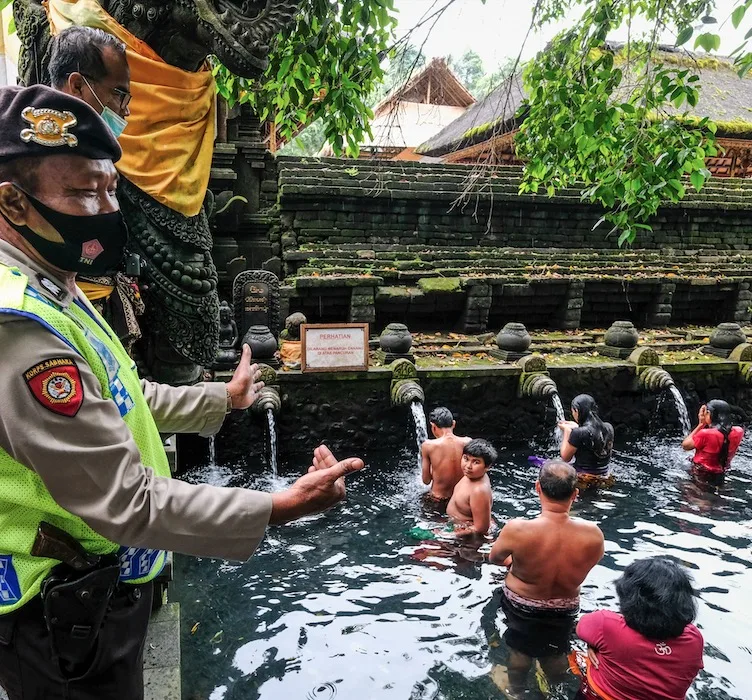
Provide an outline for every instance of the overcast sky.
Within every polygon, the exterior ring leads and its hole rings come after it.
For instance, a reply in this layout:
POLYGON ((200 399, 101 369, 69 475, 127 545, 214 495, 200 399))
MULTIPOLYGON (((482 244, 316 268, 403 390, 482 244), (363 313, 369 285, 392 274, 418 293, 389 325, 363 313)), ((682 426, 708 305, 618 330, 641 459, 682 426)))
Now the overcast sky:
MULTIPOLYGON (((413 42, 418 45, 425 40, 424 52, 428 57, 452 55, 459 56, 468 49, 473 49, 481 56, 487 70, 492 70, 508 56, 515 57, 519 54, 529 27, 534 0, 487 0, 485 5, 478 0, 457 0, 452 7, 440 18, 426 40, 426 33, 429 23, 415 34, 413 42)), ((447 0, 395 0, 395 5, 399 11, 399 34, 403 34, 422 20, 446 4, 447 0)), ((748 19, 742 25, 744 31, 735 31, 729 19, 719 30, 723 40, 720 53, 728 54, 740 44, 752 18, 749 14, 748 19)), ((522 59, 530 58, 565 25, 548 26, 542 33, 531 35, 525 45, 522 59)), ((718 0, 716 16, 722 24, 737 4, 736 0, 718 0)), ((667 43, 673 43, 676 35, 669 33, 661 39, 667 43)), ((617 32, 613 38, 624 39, 627 32, 617 32)), ((693 42, 687 45, 691 50, 693 42)))

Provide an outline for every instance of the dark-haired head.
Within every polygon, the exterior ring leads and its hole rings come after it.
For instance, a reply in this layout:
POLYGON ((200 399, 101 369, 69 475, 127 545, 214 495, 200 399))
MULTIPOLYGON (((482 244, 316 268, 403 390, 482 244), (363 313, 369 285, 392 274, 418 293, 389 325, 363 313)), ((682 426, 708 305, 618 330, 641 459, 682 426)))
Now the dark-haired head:
POLYGON ((724 467, 728 466, 729 438, 733 425, 730 405, 725 401, 718 399, 713 399, 705 405, 710 416, 711 426, 721 432, 724 438, 719 455, 719 462, 724 467))
POLYGON ((436 407, 431 412, 429 416, 429 422, 437 427, 442 429, 451 428, 454 426, 454 419, 452 413, 445 407, 436 407))
POLYGON ((622 614, 628 626, 650 640, 661 641, 673 639, 681 635, 687 625, 693 622, 697 614, 697 608, 690 575, 678 562, 668 557, 660 556, 636 561, 629 565, 616 583, 616 589, 622 614))
POLYGON ((469 456, 483 459, 487 468, 489 468, 497 461, 498 454, 495 448, 487 441, 483 439, 474 439, 465 445, 462 453, 469 456))
POLYGON ((576 415, 575 419, 578 425, 582 426, 586 424, 592 415, 598 415, 598 407, 593 397, 586 394, 580 394, 574 398, 571 404, 571 409, 574 417, 576 411, 576 415))
POLYGON ((562 502, 571 500, 577 494, 577 472, 569 463, 559 460, 549 460, 543 464, 539 472, 538 481, 541 494, 552 500, 562 502))
POLYGON ((572 415, 580 427, 588 426, 591 439, 591 448, 598 458, 609 458, 613 448, 613 429, 600 418, 597 404, 591 395, 582 394, 575 397, 571 404, 572 415))
POLYGON ((107 77, 108 72, 104 57, 104 50, 110 50, 125 60, 125 45, 116 37, 100 29, 72 25, 52 38, 49 68, 51 86, 60 91, 72 73, 79 73, 94 81, 100 81, 107 77))

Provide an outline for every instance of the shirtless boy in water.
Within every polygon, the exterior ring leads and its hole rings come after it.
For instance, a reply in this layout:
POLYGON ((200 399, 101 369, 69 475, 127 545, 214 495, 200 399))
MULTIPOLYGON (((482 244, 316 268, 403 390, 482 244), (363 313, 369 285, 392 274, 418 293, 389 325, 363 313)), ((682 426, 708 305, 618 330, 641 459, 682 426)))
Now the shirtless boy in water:
POLYGON ((487 535, 491 522, 492 490, 487 471, 497 459, 497 452, 490 443, 481 439, 473 439, 464 446, 461 462, 463 477, 456 486, 452 497, 447 507, 447 515, 455 522, 455 535, 487 535))
POLYGON ((534 657, 538 659, 552 682, 559 680, 568 667, 566 656, 579 607, 580 586, 590 571, 604 555, 604 537, 597 525, 570 517, 569 512, 578 494, 576 469, 561 460, 551 460, 542 466, 535 488, 541 500, 542 513, 532 520, 512 519, 504 526, 489 555, 491 563, 508 566, 509 570, 501 590, 501 607, 508 619, 504 639, 510 648, 509 681, 512 691, 522 691, 534 657))
POLYGON ((464 447, 472 438, 456 436, 454 430, 456 423, 450 411, 443 407, 437 407, 430 413, 429 420, 432 433, 435 439, 425 441, 421 447, 422 467, 422 479, 424 484, 431 484, 430 498, 434 501, 434 505, 441 511, 445 510, 456 485, 463 476, 461 465, 462 453, 464 447))

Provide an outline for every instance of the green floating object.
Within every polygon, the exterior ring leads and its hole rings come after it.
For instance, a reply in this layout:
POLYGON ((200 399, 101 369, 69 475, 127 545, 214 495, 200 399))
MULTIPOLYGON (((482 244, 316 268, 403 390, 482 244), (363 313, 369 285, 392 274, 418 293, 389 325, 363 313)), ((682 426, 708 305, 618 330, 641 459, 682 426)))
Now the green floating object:
POLYGON ((417 526, 415 526, 408 531, 408 535, 412 538, 418 540, 432 540, 436 539, 435 533, 430 530, 417 526))

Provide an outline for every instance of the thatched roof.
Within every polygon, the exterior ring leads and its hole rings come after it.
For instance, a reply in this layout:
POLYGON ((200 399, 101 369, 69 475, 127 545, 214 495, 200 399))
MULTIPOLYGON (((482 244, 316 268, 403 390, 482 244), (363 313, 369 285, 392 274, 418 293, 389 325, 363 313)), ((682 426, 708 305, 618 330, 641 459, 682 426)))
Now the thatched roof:
POLYGON ((377 116, 391 109, 393 105, 399 102, 405 102, 440 105, 467 108, 475 103, 475 99, 447 64, 445 59, 436 57, 432 59, 424 68, 410 77, 406 82, 392 90, 375 108, 374 113, 377 116))
MULTIPOLYGON (((730 58, 698 54, 668 46, 660 46, 660 59, 666 64, 680 65, 697 72, 701 79, 701 88, 698 103, 691 111, 692 116, 699 118, 710 117, 718 126, 718 134, 740 138, 752 138, 752 74, 740 80, 730 58)), ((515 130, 521 121, 515 117, 526 96, 519 73, 506 81, 484 99, 469 109, 455 121, 416 149, 417 153, 427 156, 438 157, 484 142, 491 138, 515 130)), ((607 47, 618 54, 623 46, 612 41, 607 47)))

